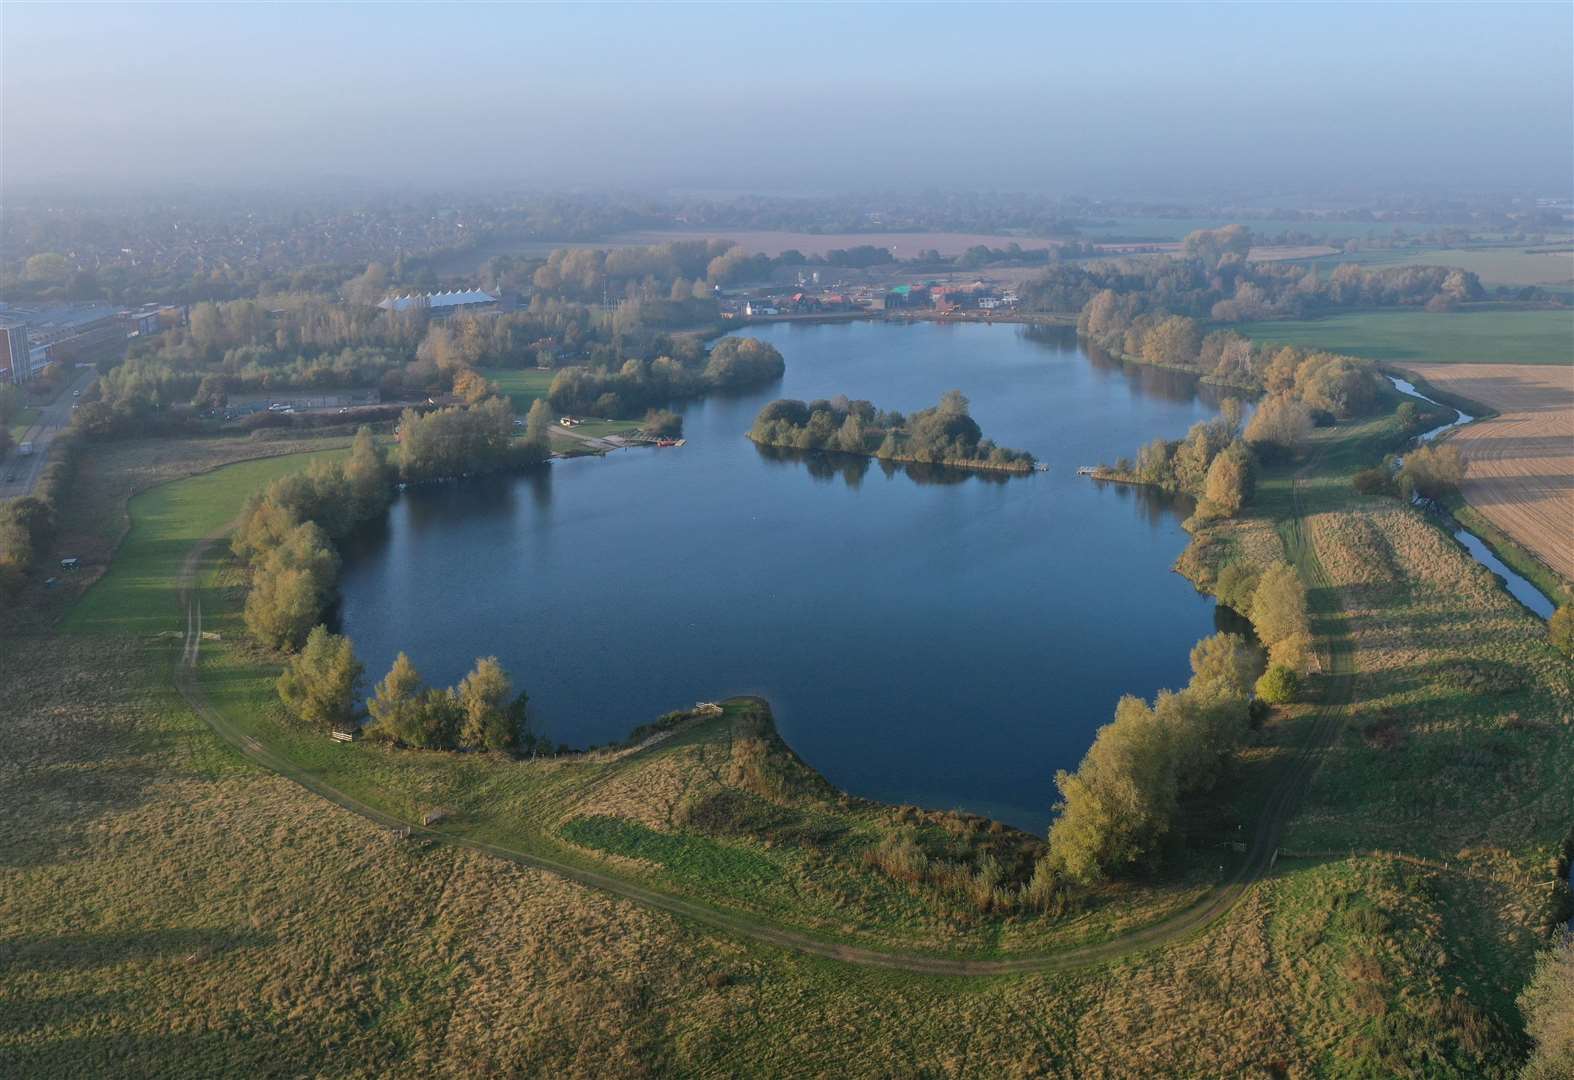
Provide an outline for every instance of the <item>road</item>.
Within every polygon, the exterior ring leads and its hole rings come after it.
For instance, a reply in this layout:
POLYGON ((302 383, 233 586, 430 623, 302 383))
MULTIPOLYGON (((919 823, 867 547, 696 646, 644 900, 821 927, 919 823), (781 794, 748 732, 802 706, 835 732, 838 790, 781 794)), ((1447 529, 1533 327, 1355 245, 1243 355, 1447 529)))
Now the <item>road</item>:
POLYGON ((26 432, 12 431, 16 442, 31 441, 34 452, 29 456, 21 456, 15 447, 0 459, 0 500, 21 497, 32 493, 47 460, 49 445, 70 423, 74 398, 71 391, 85 389, 97 373, 90 368, 81 371, 73 384, 61 392, 56 401, 42 409, 35 424, 26 432), (8 479, 13 475, 17 476, 15 481, 8 479))
MULTIPOLYGON (((923 954, 857 946, 774 924, 748 914, 716 908, 675 894, 539 853, 503 847, 396 817, 336 788, 232 725, 209 701, 198 677, 202 631, 201 597, 195 585, 196 572, 208 547, 228 533, 233 524, 200 541, 187 555, 178 580, 178 593, 187 623, 183 653, 175 668, 174 681, 179 693, 220 739, 248 759, 295 782, 323 798, 383 826, 408 830, 411 836, 479 851, 523 866, 536 868, 745 939, 862 966, 930 975, 976 977, 1068 970, 1103 963, 1177 942, 1212 925, 1229 912, 1249 889, 1272 869, 1284 829, 1343 724, 1353 694, 1354 668, 1350 642, 1342 633, 1328 641, 1324 701, 1315 716, 1308 739, 1289 756, 1255 826, 1245 860, 1237 872, 1186 909, 1113 939, 1043 954, 989 959, 923 954)), ((1294 514, 1281 528, 1289 554, 1307 579, 1326 588, 1329 584, 1303 527, 1300 481, 1319 462, 1314 458, 1293 482, 1294 514)))

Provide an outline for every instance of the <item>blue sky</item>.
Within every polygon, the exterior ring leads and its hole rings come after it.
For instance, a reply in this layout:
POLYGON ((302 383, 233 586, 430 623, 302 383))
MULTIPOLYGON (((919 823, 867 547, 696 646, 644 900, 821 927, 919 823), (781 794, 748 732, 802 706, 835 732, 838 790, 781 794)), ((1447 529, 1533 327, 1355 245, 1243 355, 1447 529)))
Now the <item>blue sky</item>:
POLYGON ((1067 191, 1309 188, 1359 184, 1567 190, 1574 136, 1574 4, 1517 5, 618 5, 596 6, 370 5, 6 5, 0 8, 5 183, 60 179, 271 183, 353 177, 395 182, 829 190, 930 185, 1067 191))

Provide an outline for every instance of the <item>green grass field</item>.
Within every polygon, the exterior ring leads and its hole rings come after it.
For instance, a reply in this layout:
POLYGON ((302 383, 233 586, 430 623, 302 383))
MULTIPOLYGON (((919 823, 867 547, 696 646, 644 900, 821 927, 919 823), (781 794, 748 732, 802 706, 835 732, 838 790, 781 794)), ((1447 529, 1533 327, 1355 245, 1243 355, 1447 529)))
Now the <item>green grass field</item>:
POLYGON ((1461 268, 1476 273, 1486 287, 1539 285, 1554 291, 1565 292, 1574 286, 1574 252, 1528 250, 1523 244, 1487 247, 1445 248, 1358 251, 1304 260, 1307 264, 1329 269, 1342 263, 1356 263, 1368 267, 1437 265, 1461 268))
POLYGON ((185 555, 198 540, 221 529, 238 515, 247 496, 278 477, 301 469, 319 457, 343 456, 343 451, 332 450, 309 454, 288 455, 229 465, 197 477, 157 487, 133 498, 128 506, 133 528, 116 552, 112 567, 68 613, 63 626, 73 633, 150 635, 183 629, 183 617, 170 598, 169 583, 185 555))
POLYGON ((1237 329, 1253 339, 1342 353, 1390 362, 1574 364, 1574 309, 1554 310, 1489 310, 1436 314, 1419 311, 1370 311, 1335 315, 1309 320, 1268 321, 1240 324, 1237 329))
POLYGON ((496 383, 502 393, 511 399, 516 414, 524 415, 535 400, 545 397, 555 373, 533 369, 478 368, 478 372, 490 381, 496 383))

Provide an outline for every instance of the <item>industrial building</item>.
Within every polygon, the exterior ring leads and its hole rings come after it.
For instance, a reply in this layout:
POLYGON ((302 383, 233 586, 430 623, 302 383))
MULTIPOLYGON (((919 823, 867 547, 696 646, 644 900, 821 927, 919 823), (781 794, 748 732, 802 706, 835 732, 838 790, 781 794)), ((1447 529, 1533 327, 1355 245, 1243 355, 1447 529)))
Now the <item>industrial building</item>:
POLYGON ((500 300, 499 296, 478 289, 443 292, 386 297, 378 305, 380 309, 396 312, 423 310, 433 316, 445 316, 461 312, 493 310, 498 307, 500 300))

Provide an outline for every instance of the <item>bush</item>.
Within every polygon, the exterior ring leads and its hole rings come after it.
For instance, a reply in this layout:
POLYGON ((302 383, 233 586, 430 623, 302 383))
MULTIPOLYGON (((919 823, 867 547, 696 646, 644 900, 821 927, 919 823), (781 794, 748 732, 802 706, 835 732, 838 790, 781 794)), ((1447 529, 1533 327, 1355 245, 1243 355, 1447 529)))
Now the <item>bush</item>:
POLYGON ((1288 704, 1294 700, 1300 689, 1300 679, 1294 670, 1281 664, 1273 664, 1255 683, 1255 692, 1260 699, 1274 705, 1288 704))
POLYGON ((1391 494, 1396 490, 1393 480, 1388 471, 1380 466, 1359 471, 1352 476, 1352 483, 1356 491, 1364 495, 1372 495, 1391 494))
POLYGON ((648 435, 667 437, 676 437, 682 435, 683 425, 683 417, 669 410, 663 409, 652 409, 647 412, 642 425, 643 432, 648 435))
POLYGON ((1564 605, 1556 610, 1548 622, 1549 641, 1566 656, 1574 657, 1574 607, 1564 605))

